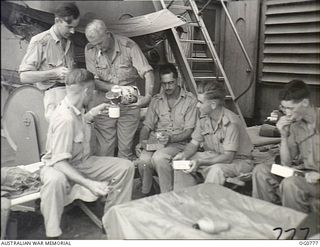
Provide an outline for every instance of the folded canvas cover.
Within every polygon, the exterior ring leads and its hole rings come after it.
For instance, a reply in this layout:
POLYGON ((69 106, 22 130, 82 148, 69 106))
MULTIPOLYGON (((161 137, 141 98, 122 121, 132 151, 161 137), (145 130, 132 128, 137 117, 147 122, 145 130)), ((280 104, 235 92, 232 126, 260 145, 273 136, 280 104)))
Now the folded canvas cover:
POLYGON ((108 29, 113 32, 119 34, 129 37, 132 37, 144 35, 161 31, 175 27, 185 24, 185 22, 179 18, 167 9, 164 9, 159 11, 144 15, 130 18, 129 19, 121 20, 117 23, 108 25, 108 29))
POLYGON ((165 193, 133 201, 123 204, 114 206, 108 211, 103 220, 106 224, 105 228, 109 239, 277 239, 279 235, 279 230, 273 230, 280 227, 284 230, 279 239, 290 238, 293 232, 283 232, 291 228, 297 228, 307 215, 289 208, 278 206, 268 202, 243 195, 224 187, 212 184, 201 184, 176 192, 165 193), (193 228, 192 225, 204 217, 208 217, 214 222, 226 222, 230 225, 230 229, 216 234, 210 234, 193 228))

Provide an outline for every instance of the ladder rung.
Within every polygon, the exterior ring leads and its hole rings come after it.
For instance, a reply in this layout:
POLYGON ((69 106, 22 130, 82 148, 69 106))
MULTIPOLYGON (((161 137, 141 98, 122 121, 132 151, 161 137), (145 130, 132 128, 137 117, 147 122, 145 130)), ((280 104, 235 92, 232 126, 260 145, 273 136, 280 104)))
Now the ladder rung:
POLYGON ((230 95, 226 95, 225 98, 225 100, 233 100, 232 96, 230 95))
POLYGON ((195 51, 193 52, 191 57, 196 58, 208 58, 207 53, 203 51, 195 51))
POLYGON ((196 22, 187 22, 187 25, 195 27, 200 27, 198 23, 196 22))
POLYGON ((172 5, 168 8, 171 9, 178 9, 187 10, 191 10, 193 9, 189 6, 181 5, 172 5))
POLYGON ((213 59, 211 58, 186 58, 190 61, 195 62, 213 62, 213 59))
POLYGON ((203 40, 192 40, 180 39, 180 42, 187 42, 195 44, 205 44, 207 43, 203 40))
POLYGON ((224 78, 223 77, 209 76, 194 76, 194 79, 197 80, 208 80, 212 79, 219 80, 223 80, 224 78))
POLYGON ((203 69, 199 70, 201 69, 195 70, 197 69, 193 70, 192 69, 193 73, 204 74, 208 75, 212 75, 212 70, 201 70, 203 69))

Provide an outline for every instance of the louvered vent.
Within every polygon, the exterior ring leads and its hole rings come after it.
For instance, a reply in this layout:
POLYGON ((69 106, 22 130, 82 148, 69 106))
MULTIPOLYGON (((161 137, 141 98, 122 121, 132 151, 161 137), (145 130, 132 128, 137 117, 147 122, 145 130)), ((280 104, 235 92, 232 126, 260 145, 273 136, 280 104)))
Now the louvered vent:
POLYGON ((293 79, 303 79, 307 84, 320 85, 320 1, 316 0, 266 0, 264 3, 265 16, 264 23, 264 36, 262 66, 262 72, 261 81, 272 83, 286 83, 293 79))

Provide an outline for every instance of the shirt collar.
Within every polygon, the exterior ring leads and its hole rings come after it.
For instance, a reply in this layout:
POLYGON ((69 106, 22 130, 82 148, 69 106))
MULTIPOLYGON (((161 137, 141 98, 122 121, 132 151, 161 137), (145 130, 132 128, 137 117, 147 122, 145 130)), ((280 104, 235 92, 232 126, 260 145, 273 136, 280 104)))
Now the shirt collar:
POLYGON ((225 108, 222 108, 221 112, 220 115, 221 113, 219 120, 217 122, 216 126, 214 128, 214 132, 216 132, 219 127, 223 126, 227 126, 230 121, 230 120, 226 114, 225 113, 225 108))
POLYGON ((87 46, 88 51, 90 49, 92 49, 96 47, 90 43, 88 43, 87 46))
MULTIPOLYGON (((57 43, 62 41, 59 39, 54 31, 54 26, 52 26, 49 30, 50 33, 56 44, 57 43)), ((66 39, 66 41, 65 54, 66 54, 69 49, 71 44, 71 40, 70 39, 66 39)))
POLYGON ((118 38, 117 40, 115 36, 113 33, 110 33, 112 38, 113 38, 114 42, 114 47, 115 45, 114 50, 115 54, 116 53, 120 52, 120 47, 118 38))
POLYGON ((73 105, 71 104, 67 97, 65 97, 62 102, 66 105, 66 107, 72 110, 75 114, 76 115, 78 116, 81 115, 81 111, 73 105))
POLYGON ((310 124, 314 124, 315 129, 318 133, 320 130, 320 108, 312 107, 311 108, 307 110, 307 116, 301 120, 307 125, 310 124))
POLYGON ((50 33, 55 42, 56 43, 60 41, 55 32, 54 31, 54 26, 52 26, 49 30, 50 33))
MULTIPOLYGON (((182 97, 186 97, 186 90, 179 86, 177 87, 180 87, 180 93, 178 99, 180 99, 182 97)), ((165 94, 164 90, 162 90, 162 92, 160 94, 160 99, 164 100, 162 99, 167 99, 167 98, 165 94)))
POLYGON ((224 126, 227 126, 231 121, 227 114, 226 115, 226 110, 224 107, 223 109, 221 121, 224 126))
MULTIPOLYGON (((222 126, 220 125, 226 126, 231 122, 230 119, 226 113, 226 109, 224 107, 221 112, 221 114, 219 120, 217 122, 216 126, 214 127, 214 131, 215 133, 218 128, 218 126, 222 126)), ((207 120, 211 122, 210 116, 206 114, 202 113, 200 113, 200 119, 206 118, 206 122, 207 120)))
MULTIPOLYGON (((115 53, 120 52, 120 48, 119 41, 116 39, 114 34, 112 33, 110 33, 112 38, 114 39, 114 47, 115 45, 114 50, 115 53)), ((88 51, 90 49, 96 48, 94 49, 98 50, 95 46, 90 43, 88 43, 87 46, 88 51)))

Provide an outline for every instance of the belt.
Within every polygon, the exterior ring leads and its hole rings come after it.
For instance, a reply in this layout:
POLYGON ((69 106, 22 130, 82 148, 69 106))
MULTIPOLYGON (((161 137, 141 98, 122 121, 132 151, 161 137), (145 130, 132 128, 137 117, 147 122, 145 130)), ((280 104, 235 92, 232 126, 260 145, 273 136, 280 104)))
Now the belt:
POLYGON ((44 91, 50 90, 54 88, 60 87, 64 87, 67 86, 63 83, 58 82, 54 84, 54 85, 44 91))

